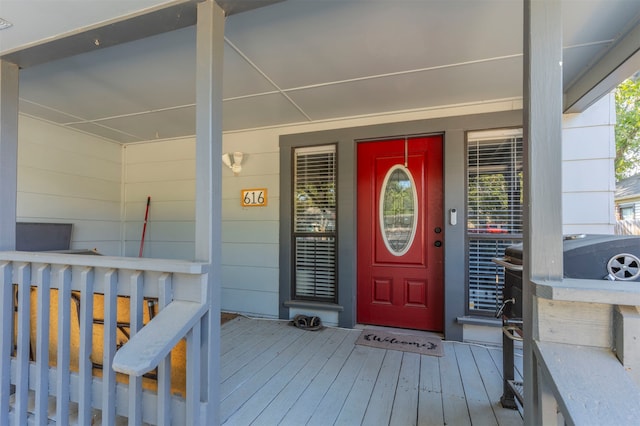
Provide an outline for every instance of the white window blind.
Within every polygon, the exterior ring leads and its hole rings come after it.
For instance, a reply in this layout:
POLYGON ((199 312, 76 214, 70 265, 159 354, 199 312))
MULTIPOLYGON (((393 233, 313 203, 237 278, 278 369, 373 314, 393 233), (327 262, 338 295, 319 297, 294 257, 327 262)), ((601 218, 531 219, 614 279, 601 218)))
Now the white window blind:
POLYGON ((467 146, 467 227, 468 291, 469 311, 492 312, 500 305, 504 280, 504 269, 493 263, 491 258, 502 256, 506 247, 522 241, 522 133, 521 129, 509 129, 481 132, 473 132, 469 134, 467 146))
POLYGON ((336 301, 336 172, 336 152, 335 145, 299 148, 294 149, 294 204, 293 208, 294 266, 294 294, 296 299, 327 301, 336 301))

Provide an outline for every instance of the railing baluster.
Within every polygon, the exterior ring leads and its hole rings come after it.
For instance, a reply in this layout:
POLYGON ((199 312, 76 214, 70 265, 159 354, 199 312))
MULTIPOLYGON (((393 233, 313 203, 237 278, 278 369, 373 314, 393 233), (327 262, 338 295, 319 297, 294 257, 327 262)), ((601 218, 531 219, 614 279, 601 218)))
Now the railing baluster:
POLYGON ((17 359, 16 386, 16 423, 22 425, 27 423, 29 366, 30 348, 30 295, 31 267, 31 263, 23 263, 15 270, 16 274, 15 280, 18 285, 18 316, 17 351, 16 357, 17 359))
POLYGON ((67 265, 63 265, 56 271, 56 275, 58 291, 58 336, 56 378, 56 424, 66 424, 69 420, 69 411, 70 391, 69 387, 70 367, 70 338, 71 334, 70 330, 71 312, 71 267, 67 265))
MULTIPOLYGON (((131 275, 130 284, 130 339, 142 328, 143 320, 143 309, 144 305, 143 290, 143 280, 144 276, 142 271, 137 271, 131 275)), ((141 425, 142 421, 142 377, 136 376, 129 376, 129 408, 128 412, 129 420, 129 425, 141 425)))
POLYGON ((92 362, 91 358, 93 343, 94 282, 93 271, 92 267, 86 267, 81 270, 80 275, 80 287, 81 291, 80 298, 80 336, 79 361, 79 387, 78 418, 79 424, 91 425, 92 403, 92 362))
POLYGON ((202 265, 196 263, 147 261, 143 264, 126 259, 114 261, 98 257, 70 256, 51 254, 12 252, 0 260, 0 338, 0 425, 19 424, 46 424, 52 421, 58 424, 92 424, 95 409, 102 409, 101 424, 116 424, 117 412, 129 417, 130 424, 138 425, 144 422, 161 425, 206 423, 202 416, 202 378, 200 374, 204 355, 201 351, 202 318, 206 317, 206 304, 200 304, 197 293, 202 275, 206 273, 202 265), (157 367, 158 383, 155 411, 146 412, 144 402, 150 403, 142 389, 141 371, 131 372, 127 393, 123 384, 117 385, 113 361, 117 351, 118 290, 130 295, 130 339, 136 339, 129 351, 147 340, 153 342, 156 336, 161 336, 162 349, 143 343, 144 350, 135 349, 132 354, 123 352, 117 371, 133 371, 136 360, 144 363, 145 354, 154 358, 145 372, 157 367), (188 418, 175 419, 172 390, 172 367, 170 350, 182 337, 187 339, 187 378, 186 401, 180 404, 180 412, 185 411, 188 418), (103 370, 101 379, 93 376, 93 359, 94 331, 95 291, 104 292, 104 311, 103 370), (145 297, 158 295, 156 314, 168 309, 152 326, 153 330, 143 327, 146 306, 145 297), (184 324, 167 334, 163 332, 176 316, 184 324), (144 282, 147 270, 157 277, 153 283, 158 288, 147 288, 144 282), (49 400, 55 395, 55 415, 49 420, 49 400), (127 403, 126 412, 116 411, 117 398, 124 408, 127 403), (178 296, 174 301, 174 285, 178 280, 180 284, 178 296), (52 336, 50 322, 57 322, 57 332, 52 336), (118 281, 118 274, 129 283, 123 287, 118 281), (80 325, 78 347, 76 341, 76 322, 80 325), (55 356, 56 367, 49 367, 49 358, 55 356), (56 294, 58 307, 53 313, 50 308, 56 304, 56 294), (146 353, 147 348, 158 353, 154 355, 146 353), (74 304, 77 292, 80 296, 79 303, 74 304), (121 400, 126 392, 130 401, 121 400), (130 358, 133 370, 126 367, 130 358), (76 374, 76 350, 78 357, 78 369, 76 374), (116 265, 122 265, 121 274, 116 265), (53 343, 56 339, 55 355, 53 343))
MULTIPOLYGON (((158 422, 158 426, 169 426, 171 421, 171 353, 158 365, 158 391, 157 396, 158 422)), ((163 310, 172 300, 172 275, 168 273, 163 273, 158 280, 159 290, 158 310, 163 310)))
POLYGON ((200 376, 201 356, 201 328, 202 318, 195 323, 192 329, 188 332, 186 337, 187 343, 187 361, 186 394, 186 424, 191 425, 201 425, 200 411, 200 398, 201 380, 200 376))
POLYGON ((116 416, 116 377, 115 372, 112 368, 113 359, 115 355, 117 342, 116 340, 117 318, 117 295, 118 275, 116 269, 111 269, 105 274, 104 285, 104 319, 103 342, 103 372, 102 407, 102 423, 108 425, 115 424, 116 416))
POLYGON ((10 406, 9 404, 10 400, 11 356, 13 350, 14 308, 14 295, 12 275, 12 263, 4 261, 0 263, 0 318, 2 318, 0 325, 0 398, 0 424, 4 425, 8 424, 10 406))
POLYGON ((35 398, 35 424, 45 424, 48 422, 49 372, 49 336, 50 302, 50 266, 45 264, 38 267, 36 271, 37 299, 36 353, 36 375, 35 398))

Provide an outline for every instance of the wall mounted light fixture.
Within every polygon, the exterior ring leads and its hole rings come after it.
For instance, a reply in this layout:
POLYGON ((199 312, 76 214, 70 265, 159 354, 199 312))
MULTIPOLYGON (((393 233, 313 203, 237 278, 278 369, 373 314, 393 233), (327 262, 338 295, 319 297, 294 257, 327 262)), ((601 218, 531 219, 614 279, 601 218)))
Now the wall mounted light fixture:
POLYGON ((222 155, 222 159, 223 163, 233 171, 234 175, 238 175, 242 169, 241 164, 243 159, 244 153, 236 151, 232 153, 226 153, 222 155))

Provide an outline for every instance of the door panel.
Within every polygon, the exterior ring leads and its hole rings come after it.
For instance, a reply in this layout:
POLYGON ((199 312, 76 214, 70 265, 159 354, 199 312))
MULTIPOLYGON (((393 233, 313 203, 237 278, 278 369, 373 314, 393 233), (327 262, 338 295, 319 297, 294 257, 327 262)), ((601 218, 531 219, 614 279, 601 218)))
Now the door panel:
POLYGON ((443 270, 442 151, 442 136, 437 136, 358 143, 358 194, 357 198, 358 224, 358 271, 357 320, 361 323, 440 331, 443 325, 443 270))

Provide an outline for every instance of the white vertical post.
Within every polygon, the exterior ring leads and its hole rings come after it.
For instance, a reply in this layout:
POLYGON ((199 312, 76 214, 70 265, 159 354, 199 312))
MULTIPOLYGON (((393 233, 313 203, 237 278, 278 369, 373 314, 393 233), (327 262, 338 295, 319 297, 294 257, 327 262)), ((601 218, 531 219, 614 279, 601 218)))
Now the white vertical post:
POLYGON ((17 189, 17 157, 18 135, 18 93, 19 71, 17 66, 6 61, 0 59, 0 201, 0 250, 15 250, 15 232, 17 189))
POLYGON ((58 346, 56 376, 56 424, 63 424, 69 420, 69 413, 70 391, 69 387, 70 367, 70 345, 71 303, 71 267, 66 265, 57 270, 56 276, 58 291, 58 346))
POLYGON ((117 309, 118 273, 115 269, 109 269, 104 275, 104 316, 103 339, 103 357, 102 362, 103 366, 102 401, 101 405, 102 409, 102 420, 103 424, 108 425, 115 424, 116 420, 116 374, 112 367, 113 361, 116 351, 117 309))
MULTIPOLYGON (((158 426, 169 426, 171 422, 171 352, 160 363, 158 367, 158 426)), ((158 309, 162 311, 172 300, 172 275, 164 272, 160 277, 158 282, 159 288, 158 309)))
POLYGON ((35 414, 35 424, 46 424, 48 420, 49 374, 49 347, 50 291, 50 277, 51 269, 48 264, 38 266, 36 273, 37 295, 36 362, 36 371, 35 414))
MULTIPOLYGON (((136 271, 131 275, 130 282, 130 339, 142 328, 143 322, 143 309, 144 305, 143 294, 143 281, 144 275, 142 271, 136 271)), ((129 408, 128 413, 129 421, 129 425, 142 425, 142 377, 129 375, 129 408)))
POLYGON ((30 319, 31 263, 23 263, 14 270, 14 280, 18 287, 17 339, 17 346, 16 357, 17 361, 16 376, 16 404, 15 408, 16 416, 16 424, 27 424, 28 408, 28 384, 30 360, 30 319))
POLYGON ((201 322, 196 322, 191 331, 187 333, 186 339, 187 353, 186 398, 186 424, 191 425, 206 425, 204 424, 218 425, 219 422, 210 422, 206 419, 200 418, 200 390, 202 381, 197 367, 201 364, 201 352, 200 348, 201 342, 201 322))
POLYGON ((196 60, 196 173, 195 252, 196 260, 209 263, 210 267, 207 276, 207 290, 206 294, 209 310, 203 321, 202 334, 203 341, 202 372, 205 376, 202 389, 206 412, 201 413, 209 424, 219 424, 220 307, 221 269, 221 208, 222 192, 221 183, 222 165, 221 161, 222 149, 222 80, 224 45, 224 12, 214 0, 207 0, 198 4, 196 60))
POLYGON ((561 184, 562 56, 562 37, 561 0, 524 0, 524 143, 524 242, 523 249, 524 265, 523 278, 524 376, 524 420, 527 425, 541 424, 540 402, 538 398, 538 375, 535 358, 532 349, 532 341, 537 338, 537 322, 532 280, 561 280, 563 274, 561 184))
MULTIPOLYGON (((91 358, 93 343, 94 284, 93 275, 93 269, 90 267, 85 267, 79 273, 79 286, 81 290, 80 299, 80 330, 79 365, 79 387, 78 418, 79 424, 90 424, 92 412, 92 382, 93 366, 91 358)), ((104 332, 106 335, 108 326, 105 318, 104 332)), ((76 272, 74 269, 73 273, 75 276, 76 272)))
POLYGON ((12 265, 10 262, 1 262, 0 267, 0 359, 0 425, 8 424, 10 404, 10 387, 11 365, 10 360, 13 348, 13 339, 14 297, 12 265))

